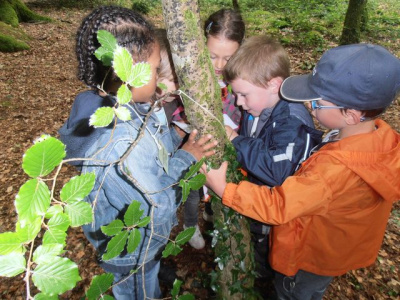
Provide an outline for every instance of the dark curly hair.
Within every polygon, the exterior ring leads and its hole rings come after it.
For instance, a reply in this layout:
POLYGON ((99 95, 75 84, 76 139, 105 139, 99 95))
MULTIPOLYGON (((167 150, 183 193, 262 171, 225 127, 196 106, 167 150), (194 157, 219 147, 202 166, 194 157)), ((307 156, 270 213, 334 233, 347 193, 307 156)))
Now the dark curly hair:
MULTIPOLYGON (((103 66, 102 62, 97 59, 94 54, 96 50, 100 45, 97 39, 97 34, 98 30, 106 30, 113 34, 119 45, 128 49, 133 57, 135 61, 144 61, 151 55, 154 43, 156 42, 154 30, 152 25, 138 13, 129 9, 117 6, 102 6, 97 8, 84 18, 77 32, 76 43, 76 52, 78 63, 78 79, 82 81, 89 86, 95 88, 103 82, 108 73, 113 74, 113 72, 109 72, 110 67, 103 66)), ((111 76, 106 80, 116 79, 111 76)))
POLYGON ((245 25, 241 15, 238 11, 231 9, 221 9, 211 14, 205 22, 204 27, 204 32, 206 37, 211 36, 215 37, 222 36, 229 40, 238 42, 240 45, 245 35, 245 25))

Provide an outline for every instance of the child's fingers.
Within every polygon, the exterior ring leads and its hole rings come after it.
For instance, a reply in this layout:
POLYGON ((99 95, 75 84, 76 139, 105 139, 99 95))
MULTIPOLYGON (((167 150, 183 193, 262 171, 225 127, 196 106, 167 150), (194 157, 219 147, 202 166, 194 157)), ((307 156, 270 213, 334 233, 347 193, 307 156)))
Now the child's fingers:
POLYGON ((196 142, 195 139, 198 133, 198 132, 195 128, 190 134, 188 138, 188 141, 187 142, 192 144, 196 142))

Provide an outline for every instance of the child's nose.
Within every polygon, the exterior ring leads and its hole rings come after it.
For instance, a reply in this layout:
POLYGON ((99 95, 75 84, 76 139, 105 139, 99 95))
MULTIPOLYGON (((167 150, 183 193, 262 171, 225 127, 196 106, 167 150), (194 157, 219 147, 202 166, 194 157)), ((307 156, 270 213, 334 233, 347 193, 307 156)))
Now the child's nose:
POLYGON ((225 66, 224 61, 223 59, 217 59, 216 62, 216 68, 222 70, 224 66, 225 66))

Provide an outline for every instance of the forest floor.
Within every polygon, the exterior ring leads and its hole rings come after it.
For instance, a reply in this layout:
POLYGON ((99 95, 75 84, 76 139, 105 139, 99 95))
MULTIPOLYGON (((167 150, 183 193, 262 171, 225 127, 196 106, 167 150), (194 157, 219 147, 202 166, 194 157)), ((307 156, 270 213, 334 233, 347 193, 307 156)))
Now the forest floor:
MULTIPOLYGON (((40 9, 36 12, 55 18, 55 23, 23 24, 19 25, 33 38, 30 42, 31 50, 15 53, 0 53, 0 176, 0 232, 15 231, 16 214, 14 206, 14 200, 20 186, 28 179, 21 169, 22 155, 42 133, 58 137, 57 131, 67 118, 75 96, 86 87, 76 79, 76 61, 74 51, 76 31, 82 19, 89 11, 69 9, 60 10, 50 9, 40 9)), ((335 279, 326 293, 324 299, 397 299, 400 292, 400 257, 399 253, 400 241, 400 206, 398 201, 394 206, 378 258, 372 266, 348 273, 335 279)), ((194 294, 197 299, 210 299, 213 295, 207 287, 208 275, 213 268, 213 250, 210 244, 210 238, 205 234, 207 242, 204 249, 196 250, 187 245, 179 255, 168 259, 168 264, 174 265, 180 278, 184 281, 183 290, 194 294)), ((66 255, 79 265, 79 271, 82 278, 75 289, 62 295, 61 299, 81 299, 93 276, 102 272, 95 261, 95 252, 82 233, 81 229, 70 229, 68 237, 66 255)), ((0 278, 0 299, 26 299, 26 293, 22 275, 12 278, 0 278)), ((400 107, 398 101, 382 117, 400 132, 400 107)), ((305 73, 299 67, 303 59, 309 55, 307 51, 288 48, 292 63, 294 73, 305 73)), ((204 233, 212 228, 199 217, 200 225, 204 233)), ((75 172, 66 166, 63 171, 66 177, 75 172)), ((181 222, 174 232, 182 228, 181 222)), ((202 203, 199 215, 204 207, 202 203)))

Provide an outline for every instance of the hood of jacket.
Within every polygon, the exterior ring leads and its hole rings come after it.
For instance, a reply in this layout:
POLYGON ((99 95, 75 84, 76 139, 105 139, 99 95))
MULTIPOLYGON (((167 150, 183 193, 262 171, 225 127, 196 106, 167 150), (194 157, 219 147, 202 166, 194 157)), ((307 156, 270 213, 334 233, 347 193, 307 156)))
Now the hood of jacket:
POLYGON ((370 133, 356 135, 349 137, 337 142, 331 143, 321 148, 318 152, 321 154, 326 151, 329 151, 329 155, 333 156, 346 166, 361 178, 386 201, 394 202, 400 200, 400 134, 391 128, 385 121, 379 120, 375 120, 376 130, 370 133))

